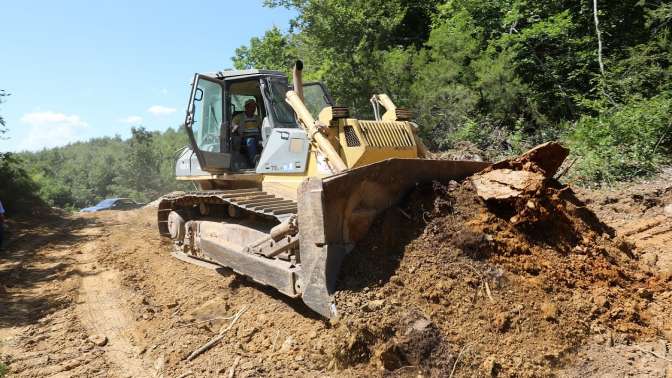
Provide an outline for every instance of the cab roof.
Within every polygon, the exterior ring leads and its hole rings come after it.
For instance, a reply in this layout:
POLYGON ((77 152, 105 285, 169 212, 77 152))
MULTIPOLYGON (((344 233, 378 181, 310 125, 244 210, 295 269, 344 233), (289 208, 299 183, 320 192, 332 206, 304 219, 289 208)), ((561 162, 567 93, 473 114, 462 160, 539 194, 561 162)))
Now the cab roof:
POLYGON ((223 80, 229 79, 244 78, 254 77, 267 76, 287 77, 285 73, 279 71, 259 69, 252 69, 238 70, 229 69, 221 71, 203 73, 200 75, 211 77, 209 78, 223 80))

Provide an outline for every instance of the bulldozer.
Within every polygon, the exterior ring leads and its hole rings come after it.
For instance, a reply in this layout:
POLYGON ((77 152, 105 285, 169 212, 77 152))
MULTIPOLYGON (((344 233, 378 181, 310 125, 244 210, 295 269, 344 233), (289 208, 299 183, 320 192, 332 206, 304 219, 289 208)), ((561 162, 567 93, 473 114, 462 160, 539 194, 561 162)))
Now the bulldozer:
POLYGON ((386 94, 377 94, 372 97, 374 120, 363 120, 351 117, 348 108, 335 105, 325 85, 319 82, 303 83, 303 63, 297 60, 293 70, 292 86, 287 75, 277 71, 257 69, 231 70, 194 74, 184 126, 190 143, 178 156, 175 170, 177 180, 192 181, 198 190, 167 195, 160 201, 158 209, 158 226, 160 234, 170 239, 174 247, 172 254, 179 259, 209 268, 228 268, 261 284, 270 286, 287 296, 301 299, 309 308, 327 318, 338 317, 335 293, 342 262, 358 241, 364 237, 377 216, 386 210, 397 205, 410 190, 422 182, 461 180, 487 167, 485 162, 432 160, 420 138, 410 111, 398 108, 386 94), (250 102, 255 104, 255 115, 260 120, 259 153, 253 160, 248 158, 245 144, 232 122, 250 102))

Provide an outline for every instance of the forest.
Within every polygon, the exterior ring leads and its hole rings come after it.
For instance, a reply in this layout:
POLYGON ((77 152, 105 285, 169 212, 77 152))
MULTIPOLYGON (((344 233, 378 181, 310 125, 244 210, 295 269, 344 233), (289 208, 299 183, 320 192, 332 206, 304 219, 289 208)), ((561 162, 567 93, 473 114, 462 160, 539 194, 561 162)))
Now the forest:
MULTIPOLYGON (((433 151, 468 149, 491 161, 511 155, 543 141, 560 140, 572 150, 572 167, 568 174, 574 182, 590 185, 608 185, 651 175, 672 158, 672 1, 650 0, 589 1, 549 0, 388 0, 380 3, 363 0, 266 0, 264 6, 292 8, 297 13, 286 32, 276 26, 236 50, 232 59, 234 68, 264 68, 289 72, 296 58, 304 61, 307 80, 323 80, 336 101, 360 117, 372 117, 369 99, 373 93, 387 93, 401 106, 412 110, 425 140, 433 151)), ((0 191, 15 191, 12 185, 28 188, 51 206, 77 208, 108 196, 127 196, 143 202, 178 187, 172 176, 174 152, 186 144, 185 134, 172 128, 161 134, 134 127, 131 139, 104 138, 33 153, 3 154, 0 160, 0 177, 12 177, 15 183, 1 186, 0 191)))
MULTIPOLYGON (((16 178, 13 186, 0 188, 0 197, 13 199, 19 193, 34 193, 48 205, 73 210, 92 205, 105 198, 114 197, 128 197, 142 203, 148 202, 169 191, 190 188, 186 184, 177 182, 174 177, 174 164, 177 154, 187 143, 187 135, 184 130, 169 128, 163 132, 150 132, 141 127, 134 128, 130 129, 132 136, 128 139, 124 140, 118 136, 92 139, 86 142, 78 142, 62 147, 33 152, 24 152, 7 156, 0 167, 0 173, 5 174, 8 169, 13 169, 9 176, 16 178)), ((8 205, 17 201, 7 201, 8 205)))

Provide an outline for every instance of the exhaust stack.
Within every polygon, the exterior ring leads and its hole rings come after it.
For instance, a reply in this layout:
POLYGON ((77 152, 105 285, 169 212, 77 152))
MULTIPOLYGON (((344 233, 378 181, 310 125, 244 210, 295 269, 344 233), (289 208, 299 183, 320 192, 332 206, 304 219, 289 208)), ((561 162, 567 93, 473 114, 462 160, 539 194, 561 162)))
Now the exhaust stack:
POLYGON ((293 69, 293 82, 294 92, 300 97, 301 101, 305 101, 304 97, 303 86, 302 72, 303 68, 303 63, 301 60, 297 60, 293 69))

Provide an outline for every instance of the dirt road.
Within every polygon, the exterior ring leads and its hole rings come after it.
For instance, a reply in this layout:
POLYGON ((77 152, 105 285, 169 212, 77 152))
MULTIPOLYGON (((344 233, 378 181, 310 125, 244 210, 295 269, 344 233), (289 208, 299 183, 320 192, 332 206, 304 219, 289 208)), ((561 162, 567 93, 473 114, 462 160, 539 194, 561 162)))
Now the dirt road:
POLYGON ((0 276, 5 287, 0 304, 2 348, 0 352, 10 370, 10 376, 34 377, 55 376, 150 377, 158 376, 175 377, 192 372, 196 376, 225 376, 232 373, 238 376, 324 376, 330 361, 321 336, 329 325, 312 313, 299 301, 288 301, 272 290, 254 284, 224 271, 218 272, 190 265, 170 257, 170 247, 161 243, 154 228, 154 209, 60 219, 56 216, 39 228, 29 230, 13 242, 7 259, 0 267, 0 276), (218 346, 189 362, 184 359, 231 322, 231 316, 240 310, 245 310, 218 346), (283 324, 292 324, 304 333, 296 334, 283 324))
MULTIPOLYGON (((0 263, 0 357, 9 370, 9 376, 24 377, 199 377, 306 376, 310 377, 377 376, 418 376, 418 370, 411 366, 385 372, 374 355, 359 356, 358 363, 345 366, 337 362, 343 333, 336 331, 348 325, 323 321, 298 301, 289 300, 271 290, 222 270, 209 270, 184 263, 170 256, 170 246, 159 240, 154 223, 154 209, 128 212, 111 212, 81 216, 55 215, 43 218, 39 224, 18 223, 12 226, 23 231, 16 236, 0 263), (210 350, 188 361, 187 357, 222 331, 225 337, 210 350)), ((672 377, 672 326, 669 315, 672 311, 672 292, 660 292, 648 306, 649 322, 659 330, 657 334, 639 340, 595 330, 572 355, 562 357, 553 369, 555 374, 570 376, 638 375, 672 377)), ((672 187, 668 176, 657 181, 623 188, 618 191, 581 192, 598 215, 637 246, 638 260, 644 268, 664 277, 672 271, 671 223, 663 208, 672 202, 672 187)), ((450 363, 455 377, 482 374, 484 370, 470 370, 462 364, 450 363)), ((464 347, 450 352, 453 360, 464 347)))

